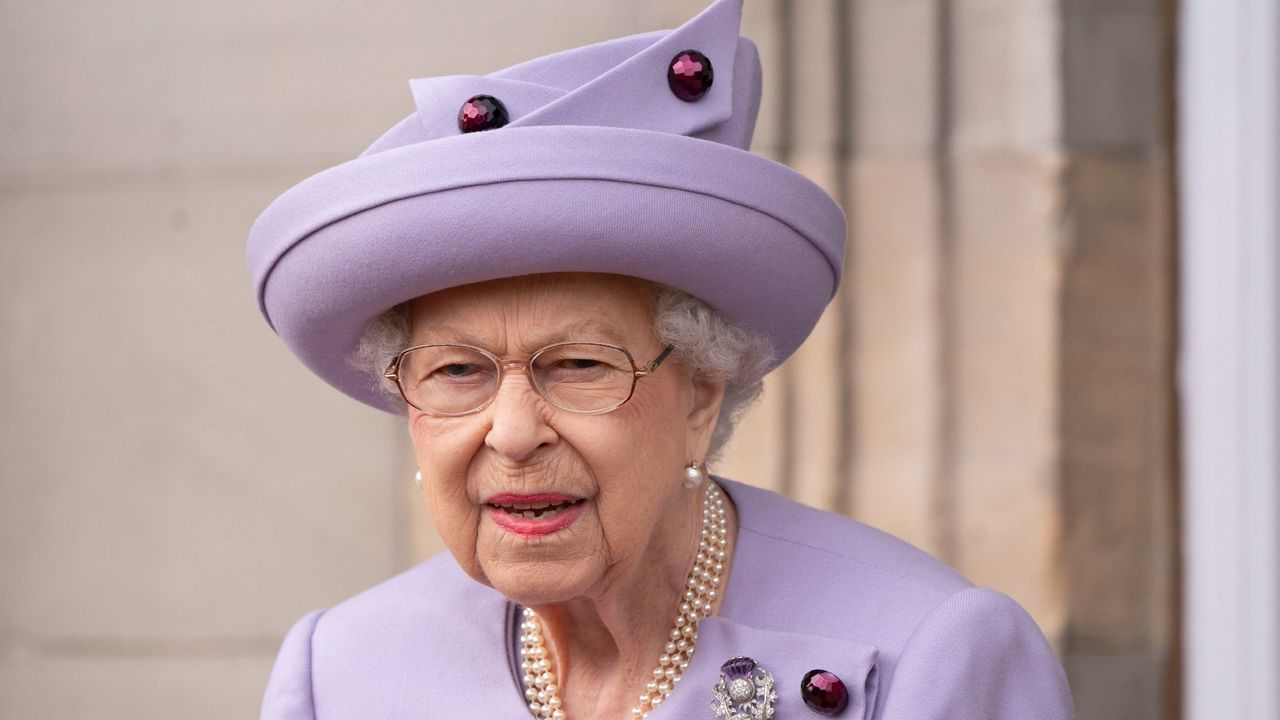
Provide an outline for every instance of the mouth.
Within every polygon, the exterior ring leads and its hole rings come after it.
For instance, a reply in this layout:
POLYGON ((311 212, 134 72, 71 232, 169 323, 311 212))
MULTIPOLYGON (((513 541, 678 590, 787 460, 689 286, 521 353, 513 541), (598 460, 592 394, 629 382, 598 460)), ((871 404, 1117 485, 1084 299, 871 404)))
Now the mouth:
POLYGON ((553 516, 586 500, 580 499, 575 501, 568 501, 556 503, 525 503, 505 504, 489 503, 488 507, 505 512, 513 516, 528 519, 536 519, 553 516))
POLYGON ((515 495, 507 494, 493 497, 484 503, 489 517, 500 527, 516 535, 529 536, 542 536, 563 530, 572 524, 581 513, 586 499, 557 494, 529 495, 515 495))

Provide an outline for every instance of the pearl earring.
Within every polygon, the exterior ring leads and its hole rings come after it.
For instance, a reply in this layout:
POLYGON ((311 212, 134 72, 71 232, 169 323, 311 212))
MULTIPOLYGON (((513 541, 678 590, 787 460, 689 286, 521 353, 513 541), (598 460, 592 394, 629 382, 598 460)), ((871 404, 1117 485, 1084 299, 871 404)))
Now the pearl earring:
POLYGON ((706 475, 705 468, 696 460, 692 460, 684 471, 684 479, 683 483, 684 487, 691 489, 699 487, 705 479, 706 475))
POLYGON ((422 475, 420 469, 415 474, 414 482, 418 489, 421 490, 423 481, 422 475))

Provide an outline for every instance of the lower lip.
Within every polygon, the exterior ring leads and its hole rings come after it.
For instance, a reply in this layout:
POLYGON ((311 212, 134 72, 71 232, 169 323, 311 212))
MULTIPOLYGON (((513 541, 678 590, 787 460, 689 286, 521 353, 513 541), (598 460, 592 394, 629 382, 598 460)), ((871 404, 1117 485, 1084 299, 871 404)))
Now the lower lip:
POLYGON ((549 535, 565 529, 572 525, 582 513, 586 503, 584 501, 570 506, 553 516, 542 518, 527 518, 510 514, 505 511, 489 506, 485 508, 489 517, 496 525, 513 534, 528 537, 537 537, 549 535))

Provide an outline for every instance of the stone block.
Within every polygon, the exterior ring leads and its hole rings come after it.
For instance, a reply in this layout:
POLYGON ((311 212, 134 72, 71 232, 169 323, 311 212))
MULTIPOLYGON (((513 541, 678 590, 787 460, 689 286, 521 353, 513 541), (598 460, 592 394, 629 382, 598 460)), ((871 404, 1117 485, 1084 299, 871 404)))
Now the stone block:
POLYGON ((1056 150, 1061 133, 1061 86, 1058 6, 1053 0, 956 0, 952 12, 951 59, 943 61, 951 74, 952 111, 950 121, 954 150, 964 153, 996 151, 1042 152, 1056 150))
POLYGON ((0 96, 5 97, 5 142, 0 145, 0 178, 156 170, 166 172, 260 170, 290 165, 315 171, 354 157, 413 109, 409 78, 451 74, 481 74, 551 52, 638 32, 636 5, 558 0, 524 3, 493 0, 482 3, 400 3, 372 13, 369 7, 327 3, 213 4, 191 12, 185 6, 132 0, 107 6, 88 2, 15 4, 4 8, 5 43, 0 44, 0 96), (570 16, 574 22, 547 21, 570 16))
POLYGON ((791 137, 787 139, 788 145, 798 152, 817 152, 832 153, 836 146, 840 123, 846 119, 839 116, 836 99, 844 90, 840 87, 846 80, 839 75, 839 27, 836 22, 836 3, 844 0, 810 0, 791 4, 791 55, 789 59, 791 106, 778 109, 790 117, 791 137))
POLYGON ((1065 444, 1062 503, 1068 518, 1064 565, 1071 579, 1068 598, 1073 610, 1068 639, 1072 646, 1096 653, 1131 653, 1141 649, 1167 649, 1177 631, 1173 624, 1175 587, 1173 545, 1178 529, 1171 505, 1176 478, 1171 463, 1175 447, 1172 400, 1173 374, 1173 248, 1168 223, 1168 167, 1149 159, 1078 156, 1073 162, 1066 189, 1071 198, 1072 216, 1068 261, 1064 264, 1062 381, 1063 387, 1062 431, 1065 444))
POLYGON ((741 32, 755 43, 760 56, 762 71, 762 97, 750 150, 769 157, 776 157, 781 141, 780 105, 785 79, 783 71, 783 43, 777 24, 780 0, 744 3, 741 32))
POLYGON ((1082 720, 1163 720, 1173 716, 1167 706, 1166 683, 1167 659, 1158 653, 1136 651, 1122 654, 1109 654, 1082 652, 1068 652, 1063 659, 1069 682, 1073 690, 1076 716, 1082 720))
POLYGON ((854 473, 855 491, 852 508, 856 517, 928 550, 934 550, 933 501, 938 460, 939 354, 938 274, 939 264, 937 179, 935 163, 926 158, 899 157, 885 158, 874 156, 854 164, 851 204, 852 242, 846 292, 852 295, 854 345, 843 352, 853 353, 854 473))
POLYGON ((90 651, 86 655, 7 655, 0 660, 0 717, 28 720, 120 720, 169 720, 178 716, 187 720, 223 720, 227 718, 257 718, 274 654, 243 655, 233 652, 228 656, 188 656, 181 653, 137 654, 125 650, 123 655, 90 651))
POLYGON ((1091 153, 1150 154, 1159 146, 1168 144, 1164 114, 1168 89, 1161 79, 1163 75, 1165 32, 1159 10, 1153 2, 1074 6, 1064 13, 1063 28, 1065 54, 1063 119, 1065 143, 1073 150, 1091 153))
POLYGON ((845 79, 852 97, 853 116, 846 120, 853 125, 859 155, 930 154, 935 144, 938 104, 938 36, 937 3, 933 0, 858 0, 852 3, 851 30, 852 75, 845 79))
POLYGON ((388 416, 352 401, 313 377, 275 338, 257 311, 244 262, 244 234, 253 215, 279 179, 254 181, 152 184, 123 183, 116 187, 10 192, 0 197, 0 328, 7 340, 1 359, 6 376, 25 380, 6 386, 0 440, 6 482, 0 484, 0 566, 4 573, 2 622, 28 632, 125 638, 204 637, 281 632, 304 611, 337 601, 393 573, 397 567, 395 520, 396 423, 388 416))
POLYGON ((949 351, 954 408, 948 420, 953 467, 945 469, 953 486, 957 532, 955 554, 961 570, 977 583, 1001 589, 1024 605, 1052 638, 1059 632, 1065 615, 1060 574, 1061 509, 1057 501, 1060 454, 1058 378, 1060 265, 1059 228, 1061 167, 1052 156, 1011 155, 967 158, 956 163, 954 177, 955 226, 951 238, 951 297, 943 298, 952 328, 949 351))

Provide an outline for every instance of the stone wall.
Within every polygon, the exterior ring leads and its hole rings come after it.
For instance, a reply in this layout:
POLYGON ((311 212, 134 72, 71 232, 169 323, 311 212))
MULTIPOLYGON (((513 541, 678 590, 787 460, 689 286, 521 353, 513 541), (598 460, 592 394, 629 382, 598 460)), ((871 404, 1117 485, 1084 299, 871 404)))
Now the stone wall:
POLYGON ((807 173, 840 198, 851 219, 846 284, 806 347, 773 377, 764 405, 745 426, 727 472, 888 529, 952 563, 976 582, 1003 590, 1028 608, 1064 655, 1081 718, 1164 718, 1178 714, 1175 420, 1173 406, 1174 231, 1172 221, 1172 3, 1152 0, 827 0, 796 2, 756 4, 774 84, 756 140, 758 149, 807 173))
MULTIPOLYGON (((282 632, 305 611, 337 602, 439 549, 411 489, 412 463, 400 424, 331 392, 292 358, 257 315, 242 255, 250 222, 275 195, 309 174, 352 157, 412 109, 408 77, 490 71, 546 52, 682 23, 704 5, 686 0, 208 4, 68 2, 0 4, 0 362, 7 375, 0 441, 0 716, 18 718, 253 717, 282 632)), ((1170 141, 1168 7, 1150 0, 747 0, 743 32, 756 40, 765 63, 765 92, 754 149, 803 171, 841 200, 851 218, 846 283, 809 341, 772 379, 719 471, 851 515, 917 544, 1026 605, 1065 656, 1082 720, 1176 716, 1173 455, 1170 141)))

